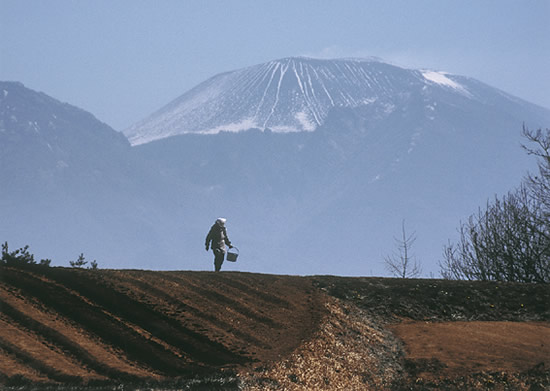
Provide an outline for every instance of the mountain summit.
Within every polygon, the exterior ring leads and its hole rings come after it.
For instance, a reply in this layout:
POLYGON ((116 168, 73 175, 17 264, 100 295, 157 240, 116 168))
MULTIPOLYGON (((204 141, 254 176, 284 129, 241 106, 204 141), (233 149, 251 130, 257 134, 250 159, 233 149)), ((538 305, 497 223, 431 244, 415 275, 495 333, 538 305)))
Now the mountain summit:
POLYGON ((270 129, 275 132, 292 132, 313 131, 324 124, 330 111, 335 108, 355 108, 385 101, 387 111, 393 110, 392 98, 415 91, 420 92, 435 88, 469 97, 473 97, 467 85, 469 79, 440 72, 405 69, 373 59, 347 59, 325 60, 297 57, 291 57, 216 75, 195 87, 142 121, 124 131, 133 145, 140 144, 172 136, 191 133, 214 134, 224 131, 237 132, 254 128, 262 130, 270 129))

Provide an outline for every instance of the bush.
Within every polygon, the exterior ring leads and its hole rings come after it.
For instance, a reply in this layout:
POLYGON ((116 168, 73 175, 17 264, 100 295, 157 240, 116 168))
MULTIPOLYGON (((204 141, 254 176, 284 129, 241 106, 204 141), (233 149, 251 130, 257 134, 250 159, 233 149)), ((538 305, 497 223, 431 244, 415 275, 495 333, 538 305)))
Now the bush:
MULTIPOLYGON (((14 251, 10 252, 8 247, 8 243, 4 242, 2 245, 2 256, 0 259, 0 266, 10 266, 14 267, 33 266, 49 267, 51 264, 51 259, 41 259, 38 265, 34 259, 34 255, 29 252, 29 244, 23 247, 14 251)), ((84 253, 81 253, 77 260, 69 262, 71 267, 80 268, 84 267, 89 262, 85 261, 84 253)), ((96 259, 90 263, 89 269, 96 270, 99 268, 96 259)))
MULTIPOLYGON (((2 245, 2 257, 0 260, 0 266, 3 265, 17 267, 37 265, 36 261, 34 259, 34 255, 29 252, 29 246, 27 245, 21 248, 14 251, 10 252, 8 247, 8 243, 5 241, 2 245)), ((43 259, 39 262, 38 266, 49 267, 51 263, 51 259, 43 259)))
POLYGON ((36 263, 34 259, 34 255, 29 253, 28 249, 29 247, 28 245, 24 246, 24 247, 11 252, 9 252, 8 244, 6 241, 2 246, 2 254, 1 263, 8 266, 34 265, 36 263))
POLYGON ((450 244, 444 248, 444 262, 440 263, 442 277, 449 279, 488 280, 526 282, 550 282, 550 242, 547 237, 550 230, 549 222, 542 218, 544 213, 538 200, 532 198, 526 188, 522 188, 509 193, 501 199, 497 198, 483 210, 479 210, 477 214, 470 217, 467 223, 461 224, 459 243, 450 244))
POLYGON ((71 261, 69 262, 70 266, 76 268, 80 268, 84 267, 87 263, 87 261, 85 261, 85 258, 83 253, 82 252, 76 261, 71 261))
POLYGON ((524 127, 523 134, 536 148, 524 147, 528 153, 538 158, 538 175, 529 174, 520 188, 509 193, 501 199, 497 198, 492 202, 488 202, 485 210, 479 210, 477 214, 470 216, 467 223, 460 223, 460 238, 457 244, 449 244, 444 249, 444 261, 440 263, 442 277, 450 279, 490 280, 525 282, 550 282, 550 130, 532 132, 524 127))

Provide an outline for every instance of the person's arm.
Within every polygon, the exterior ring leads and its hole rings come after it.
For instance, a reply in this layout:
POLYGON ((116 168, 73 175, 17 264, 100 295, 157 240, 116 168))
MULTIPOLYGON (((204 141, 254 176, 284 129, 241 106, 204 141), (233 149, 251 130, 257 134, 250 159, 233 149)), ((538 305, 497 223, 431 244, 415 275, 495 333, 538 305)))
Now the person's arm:
POLYGON ((210 243, 212 239, 211 235, 212 231, 212 229, 211 228, 206 237, 205 243, 206 251, 208 251, 210 246, 210 243))
POLYGON ((225 226, 223 229, 224 233, 225 241, 227 245, 229 248, 233 248, 233 247, 229 238, 228 237, 227 232, 225 226))

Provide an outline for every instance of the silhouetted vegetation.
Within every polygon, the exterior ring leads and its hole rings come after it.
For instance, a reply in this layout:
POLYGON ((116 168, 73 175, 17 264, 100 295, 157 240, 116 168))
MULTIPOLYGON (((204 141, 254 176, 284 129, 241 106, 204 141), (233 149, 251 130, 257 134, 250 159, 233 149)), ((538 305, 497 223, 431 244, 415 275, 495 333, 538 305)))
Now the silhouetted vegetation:
POLYGON ((538 157, 538 175, 529 174, 520 187, 501 198, 496 197, 492 202, 488 202, 486 208, 471 216, 466 223, 461 223, 459 240, 457 244, 449 243, 444 249, 444 261, 440 263, 442 276, 448 279, 489 280, 546 283, 550 283, 550 130, 532 132, 524 127, 523 134, 531 143, 535 144, 535 148, 524 147, 529 153, 538 157))
MULTIPOLYGON (((4 242, 2 245, 2 251, 0 261, 0 266, 23 267, 33 267, 31 266, 49 267, 52 261, 49 259, 42 259, 37 263, 34 258, 34 254, 30 253, 29 249, 29 245, 24 245, 26 246, 10 252, 9 249, 8 242, 4 242)), ((82 268, 89 262, 86 261, 83 253, 82 252, 76 261, 70 261, 69 263, 71 267, 82 268)), ((95 270, 99 268, 96 260, 90 262, 88 269, 95 270)))
POLYGON ((2 265, 19 267, 24 266, 37 265, 46 267, 50 266, 51 260, 47 259, 43 259, 37 264, 34 258, 34 255, 29 252, 29 244, 23 247, 13 251, 9 251, 8 243, 4 242, 2 245, 2 257, 0 260, 0 266, 2 265))
POLYGON ((83 268, 87 263, 87 261, 85 261, 85 258, 83 253, 82 252, 76 261, 70 261, 69 263, 71 267, 79 268, 83 268))

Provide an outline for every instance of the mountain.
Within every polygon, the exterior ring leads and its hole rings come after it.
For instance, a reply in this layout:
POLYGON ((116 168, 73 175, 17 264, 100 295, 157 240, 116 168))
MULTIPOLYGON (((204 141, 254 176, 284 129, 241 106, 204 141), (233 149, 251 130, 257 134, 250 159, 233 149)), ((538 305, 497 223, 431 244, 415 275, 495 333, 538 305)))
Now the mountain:
MULTIPOLYGON (((543 127, 550 123, 550 111, 522 100, 474 79, 436 71, 406 69, 374 60, 321 60, 289 58, 218 75, 199 85, 125 132, 138 155, 174 177, 174 182, 185 179, 203 194, 192 202, 204 215, 196 221, 207 221, 221 214, 229 218, 229 234, 246 252, 237 268, 274 273, 385 274, 383 258, 397 249, 394 237, 399 235, 402 221, 418 236, 414 252, 425 267, 425 274, 437 271, 444 244, 455 237, 458 224, 497 194, 502 194, 515 187, 534 162, 521 148, 521 131, 523 123, 532 128, 543 127)), ((192 246, 201 242, 202 233, 188 232, 184 238, 189 244, 188 263, 205 256, 192 246)))
POLYGON ((34 187, 53 185, 52 181, 68 171, 73 175, 80 175, 79 167, 86 166, 91 162, 101 164, 101 155, 113 155, 129 150, 129 144, 125 137, 83 110, 56 100, 44 94, 27 89, 21 83, 11 82, 0 82, 0 150, 1 168, 5 173, 2 178, 9 178, 6 190, 14 189, 9 183, 16 180, 26 180, 29 186, 34 187))
POLYGON ((408 97, 423 105, 425 116, 433 118, 439 113, 434 95, 451 96, 455 99, 476 101, 481 105, 490 100, 497 99, 519 103, 516 99, 499 91, 489 89, 472 79, 429 70, 414 70, 401 68, 373 59, 356 59, 322 60, 303 58, 286 58, 214 76, 184 94, 148 117, 125 131, 132 144, 141 144, 171 136, 191 133, 206 134, 215 134, 222 131, 237 132, 253 128, 262 130, 269 129, 275 132, 290 132, 313 131, 325 124, 331 110, 335 108, 353 108, 377 106, 382 110, 381 116, 396 110, 396 100, 408 97))
POLYGON ((90 113, 14 82, 0 82, 0 179, 3 187, 0 193, 0 241, 8 241, 11 248, 28 244, 41 258, 52 258, 55 262, 67 265, 69 260, 75 260, 81 252, 90 257, 97 258, 100 265, 119 264, 127 257, 138 260, 159 252, 158 247, 165 235, 159 235, 158 220, 163 220, 163 212, 156 206, 159 202, 170 205, 162 193, 170 194, 156 174, 133 157, 133 151, 125 137, 97 119, 90 113))

